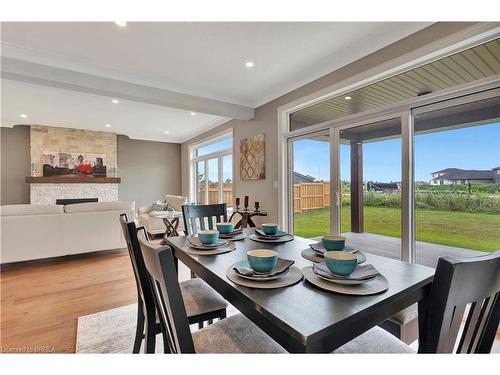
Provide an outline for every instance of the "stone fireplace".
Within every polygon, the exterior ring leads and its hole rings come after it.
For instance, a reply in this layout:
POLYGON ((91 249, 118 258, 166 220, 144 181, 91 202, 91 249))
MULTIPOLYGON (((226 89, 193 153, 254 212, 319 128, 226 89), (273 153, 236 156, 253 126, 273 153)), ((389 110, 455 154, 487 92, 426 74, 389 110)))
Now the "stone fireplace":
POLYGON ((118 186, 120 179, 115 176, 117 169, 117 141, 115 133, 40 126, 30 126, 30 149, 32 176, 26 179, 30 186, 30 204, 56 204, 56 199, 98 198, 98 202, 118 201, 118 186), (106 156, 108 177, 99 178, 93 177, 42 177, 43 171, 43 151, 102 154, 106 156))

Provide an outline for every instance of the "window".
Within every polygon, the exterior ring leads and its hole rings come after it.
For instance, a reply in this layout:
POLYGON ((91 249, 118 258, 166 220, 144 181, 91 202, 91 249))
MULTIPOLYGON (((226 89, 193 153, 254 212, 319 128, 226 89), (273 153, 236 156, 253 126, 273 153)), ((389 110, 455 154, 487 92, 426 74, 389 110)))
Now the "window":
POLYGON ((226 203, 228 207, 232 205, 233 200, 232 145, 233 143, 232 134, 226 134, 218 136, 206 142, 196 145, 191 148, 191 184, 190 188, 191 194, 190 200, 198 204, 207 204, 226 203))

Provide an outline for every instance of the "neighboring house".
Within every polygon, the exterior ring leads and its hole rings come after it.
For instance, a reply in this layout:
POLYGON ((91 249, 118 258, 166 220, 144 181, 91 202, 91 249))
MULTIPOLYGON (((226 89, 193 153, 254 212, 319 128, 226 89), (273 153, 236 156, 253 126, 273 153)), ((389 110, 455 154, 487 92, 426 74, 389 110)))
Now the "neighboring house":
POLYGON ((308 175, 304 175, 297 172, 293 172, 293 184, 306 183, 311 183, 316 182, 316 181, 315 177, 308 175))
POLYGON ((496 167, 491 170, 464 170, 456 168, 449 168, 431 173, 432 178, 430 182, 431 185, 452 185, 473 183, 476 184, 483 184, 500 183, 500 167, 496 167))

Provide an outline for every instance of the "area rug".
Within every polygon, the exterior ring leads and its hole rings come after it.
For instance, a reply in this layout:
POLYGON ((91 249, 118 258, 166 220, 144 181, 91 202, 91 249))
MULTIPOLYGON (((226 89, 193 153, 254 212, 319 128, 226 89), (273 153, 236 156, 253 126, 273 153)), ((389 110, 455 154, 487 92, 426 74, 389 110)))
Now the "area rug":
MULTIPOLYGON (((132 353, 133 345, 135 336, 137 305, 132 304, 84 316, 78 318, 77 334, 76 353, 86 354, 111 353, 132 353)), ((160 335, 156 336, 156 353, 163 353, 163 343, 160 335)), ((500 353, 500 342, 498 333, 492 349, 492 353, 500 353)), ((231 305, 228 309, 228 315, 232 315, 238 311, 231 305)), ((418 347, 418 343, 414 342, 411 346, 415 351, 418 347)), ((190 330, 196 330, 196 324, 190 330)), ((143 351, 143 347, 141 347, 141 352, 143 351)))
MULTIPOLYGON (((76 348, 76 353, 104 353, 132 353, 135 335, 137 311, 137 304, 132 304, 84 316, 78 317, 76 348)), ((156 336, 156 353, 163 353, 163 343, 160 335, 156 336)))

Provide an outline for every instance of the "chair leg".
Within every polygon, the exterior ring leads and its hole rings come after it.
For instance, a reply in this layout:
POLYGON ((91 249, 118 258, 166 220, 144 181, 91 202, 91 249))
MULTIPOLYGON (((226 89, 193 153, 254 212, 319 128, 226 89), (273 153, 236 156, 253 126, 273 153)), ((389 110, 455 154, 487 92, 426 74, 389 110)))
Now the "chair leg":
POLYGON ((153 314, 149 314, 146 318, 145 325, 145 335, 144 333, 145 340, 145 344, 144 353, 150 353, 154 354, 155 352, 156 336, 156 316, 153 314))
POLYGON ((214 324, 213 323, 213 319, 209 319, 208 321, 208 325, 214 324))
POLYGON ((219 316, 219 320, 221 320, 227 317, 227 308, 226 310, 225 308, 221 310, 219 316))
POLYGON ((201 329, 202 329, 204 325, 203 321, 199 321, 201 322, 198 322, 198 328, 201 329))
POLYGON ((144 327, 145 319, 143 309, 142 301, 138 301, 137 320, 137 324, 135 337, 133 349, 133 353, 136 354, 140 352, 140 349, 144 333, 144 327))

